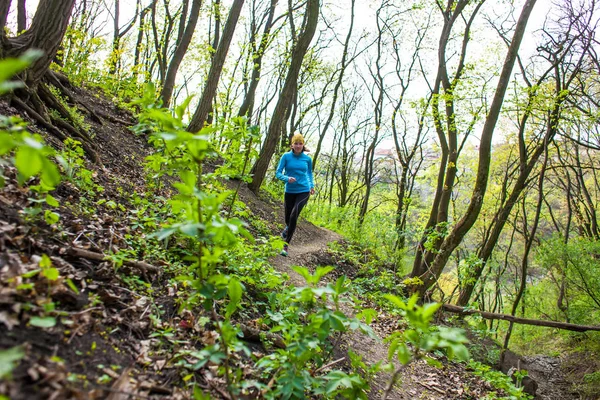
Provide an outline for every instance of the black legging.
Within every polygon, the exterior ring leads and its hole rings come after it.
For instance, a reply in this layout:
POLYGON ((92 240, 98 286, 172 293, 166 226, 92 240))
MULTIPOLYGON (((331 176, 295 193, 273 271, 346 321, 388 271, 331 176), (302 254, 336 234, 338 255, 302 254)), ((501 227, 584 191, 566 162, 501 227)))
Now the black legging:
POLYGON ((286 192, 284 196, 285 221, 287 228, 287 234, 285 238, 284 237, 285 242, 289 244, 292 238, 296 228, 298 217, 302 209, 306 204, 310 196, 310 192, 298 193, 288 193, 286 192))

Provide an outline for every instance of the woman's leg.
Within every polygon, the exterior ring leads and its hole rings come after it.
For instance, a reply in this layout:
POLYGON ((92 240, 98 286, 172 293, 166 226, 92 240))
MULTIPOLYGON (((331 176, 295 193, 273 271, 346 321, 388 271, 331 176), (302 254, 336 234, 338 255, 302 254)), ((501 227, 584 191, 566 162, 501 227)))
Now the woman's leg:
POLYGON ((296 228, 298 218, 301 211, 308 201, 310 195, 309 191, 304 193, 293 194, 285 193, 285 204, 286 222, 288 229, 287 234, 285 239, 286 243, 290 243, 296 228))

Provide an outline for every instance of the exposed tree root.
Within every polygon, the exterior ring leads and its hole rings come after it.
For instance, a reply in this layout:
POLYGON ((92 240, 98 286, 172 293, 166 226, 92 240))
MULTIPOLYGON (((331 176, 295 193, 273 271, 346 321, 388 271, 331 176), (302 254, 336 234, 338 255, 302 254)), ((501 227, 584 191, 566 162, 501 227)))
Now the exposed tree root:
MULTIPOLYGON (((16 91, 11 98, 11 102, 26 113, 37 123, 60 140, 63 141, 70 137, 80 141, 83 149, 90 159, 96 164, 100 164, 101 161, 94 147, 92 139, 88 133, 83 129, 77 127, 75 122, 67 109, 55 96, 45 83, 41 82, 37 85, 35 90, 29 87, 16 91), (50 114, 47 109, 54 110, 59 116, 50 114)), ((66 89, 58 79, 48 78, 60 84, 60 86, 55 86, 70 100, 75 101, 71 93, 65 93, 66 89)))

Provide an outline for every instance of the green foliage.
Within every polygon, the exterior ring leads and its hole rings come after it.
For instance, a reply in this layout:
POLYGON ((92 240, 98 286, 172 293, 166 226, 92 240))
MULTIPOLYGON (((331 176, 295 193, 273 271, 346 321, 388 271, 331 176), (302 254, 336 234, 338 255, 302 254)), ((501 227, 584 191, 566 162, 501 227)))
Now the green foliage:
MULTIPOLYGON (((510 377, 500 372, 493 369, 489 366, 476 361, 470 361, 468 364, 468 368, 473 371, 474 374, 482 378, 496 388, 505 392, 509 395, 508 396, 500 397, 495 392, 490 394, 484 399, 504 399, 508 400, 519 399, 532 399, 534 398, 523 391, 523 387, 516 387, 513 383, 510 377)), ((521 378, 526 375, 521 374, 521 378)))
MULTIPOLYGON (((58 101, 64 108, 68 114, 69 122, 73 123, 75 127, 79 128, 85 131, 90 131, 90 126, 85 122, 85 118, 76 106, 71 106, 64 98, 61 92, 56 88, 54 86, 48 85, 49 89, 58 101)), ((52 116, 62 120, 62 116, 58 114, 55 110, 50 110, 50 113, 56 114, 52 116)))
POLYGON ((64 146, 60 154, 64 171, 64 175, 67 180, 73 183, 88 196, 93 198, 98 194, 102 193, 104 189, 94 181, 94 173, 85 167, 85 154, 80 142, 71 138, 67 138, 64 142, 64 146))
POLYGON ((334 284, 319 286, 320 279, 328 272, 329 268, 321 268, 313 274, 300 267, 294 267, 305 278, 309 286, 289 289, 277 294, 269 295, 269 305, 264 322, 273 325, 271 332, 280 334, 286 346, 260 359, 257 364, 275 383, 273 390, 267 394, 266 398, 304 398, 311 395, 321 395, 328 399, 338 397, 367 399, 368 383, 358 374, 339 371, 332 371, 324 375, 319 374, 330 356, 333 346, 329 339, 333 336, 346 331, 359 329, 368 334, 374 335, 370 328, 355 318, 349 318, 338 310, 332 311, 326 306, 329 298, 336 304, 340 296, 346 291, 345 278, 341 278, 334 284))
POLYGON ((25 357, 25 353, 22 347, 16 346, 11 348, 7 349, 0 350, 0 379, 10 379, 12 371, 16 368, 16 364, 25 357))
POLYGON ((579 392, 586 398, 594 396, 600 393, 600 371, 596 371, 594 372, 585 374, 583 378, 583 382, 575 386, 579 392))
POLYGON ((431 325, 432 318, 441 305, 440 303, 428 303, 422 306, 417 304, 418 297, 415 293, 407 302, 394 295, 385 295, 390 302, 400 310, 400 314, 404 317, 410 329, 391 334, 386 340, 390 345, 387 359, 392 360, 395 355, 401 364, 405 365, 416 359, 424 359, 432 365, 439 365, 438 361, 429 355, 438 349, 445 352, 449 359, 468 360, 469 353, 465 345, 468 341, 462 329, 443 327, 435 327, 431 325))
MULTIPOLYGON (((0 115, 0 188, 5 185, 4 166, 11 165, 17 169, 19 185, 23 185, 32 178, 36 177, 40 180, 38 184, 29 186, 30 190, 37 194, 37 199, 31 199, 35 205, 25 210, 28 215, 37 215, 42 212, 41 203, 46 203, 52 207, 58 207, 58 202, 48 193, 59 184, 61 177, 58 169, 52 159, 55 155, 54 150, 45 145, 41 136, 31 134, 25 130, 26 124, 18 117, 8 117, 0 115)), ((8 59, 0 61, 0 94, 19 86, 14 84, 8 84, 5 80, 29 65, 32 60, 39 56, 38 52, 27 53, 19 59, 8 59)), ((51 225, 59 221, 59 214, 47 209, 44 216, 47 223, 51 225)))
POLYGON ((241 221, 235 218, 226 218, 222 212, 222 206, 231 194, 227 191, 219 190, 216 176, 203 173, 203 161, 215 153, 208 136, 215 128, 207 127, 197 133, 186 132, 181 119, 186 105, 176 108, 174 113, 155 105, 155 88, 148 84, 143 98, 134 102, 143 109, 139 117, 140 124, 133 129, 138 132, 151 132, 150 141, 156 148, 156 152, 147 158, 147 167, 155 179, 170 176, 176 179, 171 186, 179 192, 169 200, 169 218, 162 224, 162 228, 150 236, 162 241, 185 242, 187 248, 185 259, 189 264, 183 268, 176 280, 189 288, 186 298, 181 301, 181 309, 195 310, 200 305, 210 315, 219 334, 219 342, 191 355, 199 360, 192 369, 202 368, 209 362, 219 365, 219 373, 226 378, 229 392, 237 394, 241 378, 232 369, 232 353, 241 351, 249 355, 249 351, 239 338, 239 329, 231 323, 231 319, 241 306, 245 290, 242 280, 234 275, 227 275, 223 266, 228 252, 240 244, 240 237, 252 239, 241 221), (226 303, 224 310, 219 318, 216 313, 226 303))
POLYGON ((239 179, 245 182, 250 182, 252 176, 248 175, 249 167, 249 161, 255 158, 258 153, 253 144, 260 140, 260 132, 258 126, 248 126, 246 117, 235 117, 230 120, 221 122, 221 127, 217 133, 219 140, 222 144, 220 154, 221 157, 224 161, 222 165, 217 169, 216 173, 226 179, 239 179))
MULTIPOLYGON (((597 259, 600 255, 600 242, 583 238, 572 238, 566 245, 560 237, 555 237, 543 243, 537 253, 537 258, 540 263, 548 272, 555 282, 565 281, 566 285, 565 293, 567 297, 563 300, 564 304, 568 304, 567 316, 571 322, 583 324, 594 323, 600 316, 600 263, 597 259)), ((557 286, 550 292, 557 296, 559 287, 557 286)), ((551 313, 552 309, 542 311, 551 313)), ((555 309, 555 303, 551 307, 555 309)))
POLYGON ((19 81, 9 81, 13 76, 27 68, 31 63, 41 56, 42 56, 43 52, 36 49, 30 49, 18 58, 9 58, 0 60, 0 96, 23 86, 23 82, 19 81))
POLYGON ((60 174, 57 167, 51 159, 55 154, 52 149, 44 145, 43 139, 38 135, 33 135, 25 130, 25 125, 21 119, 17 117, 8 117, 0 116, 0 157, 5 157, 14 152, 14 156, 8 159, 9 163, 14 165, 17 169, 19 174, 19 183, 23 184, 33 177, 39 177, 40 181, 38 186, 34 189, 39 193, 46 193, 56 187, 60 181, 60 174))

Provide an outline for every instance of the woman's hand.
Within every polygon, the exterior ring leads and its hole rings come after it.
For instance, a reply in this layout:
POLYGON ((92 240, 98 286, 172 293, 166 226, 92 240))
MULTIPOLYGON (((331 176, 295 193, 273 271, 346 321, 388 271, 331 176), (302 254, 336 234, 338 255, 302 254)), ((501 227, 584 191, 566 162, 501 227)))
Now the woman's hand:
POLYGON ((315 188, 314 187, 310 189, 310 194, 313 195, 314 195, 315 191, 315 188))
POLYGON ((288 179, 288 183, 294 183, 296 182, 296 178, 292 177, 289 177, 288 179))

